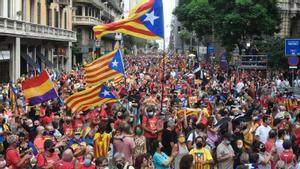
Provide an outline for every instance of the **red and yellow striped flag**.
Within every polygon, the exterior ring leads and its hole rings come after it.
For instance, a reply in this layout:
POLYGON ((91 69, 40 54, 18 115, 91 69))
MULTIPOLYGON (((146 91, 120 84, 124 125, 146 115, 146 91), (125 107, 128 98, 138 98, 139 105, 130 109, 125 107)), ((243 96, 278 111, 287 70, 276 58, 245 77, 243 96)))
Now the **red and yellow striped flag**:
POLYGON ((102 85, 98 85, 76 93, 69 97, 65 99, 65 102, 67 106, 68 107, 74 112, 78 112, 87 110, 90 108, 101 105, 105 103, 113 103, 117 101, 117 100, 111 91, 109 91, 106 87, 102 85))
POLYGON ((161 59, 160 63, 160 67, 163 67, 164 62, 166 64, 167 64, 169 60, 168 57, 169 56, 165 56, 161 59))
MULTIPOLYGON (((115 55, 121 55, 120 51, 119 49, 115 49, 115 50, 101 57, 89 64, 85 65, 84 69, 85 71, 85 73, 84 74, 87 86, 93 86, 107 82, 107 81, 122 77, 124 76, 124 74, 115 69, 114 69, 109 65, 113 62, 113 58, 117 56, 115 55)), ((123 66, 123 65, 122 61, 118 61, 116 62, 120 65, 117 66, 123 66)))
POLYGON ((155 40, 159 39, 164 38, 164 32, 163 7, 162 0, 147 0, 149 1, 144 0, 144 1, 130 12, 128 17, 119 21, 113 22, 112 23, 95 26, 93 29, 95 33, 96 38, 100 38, 104 35, 110 33, 122 33, 141 38, 151 40, 155 40))

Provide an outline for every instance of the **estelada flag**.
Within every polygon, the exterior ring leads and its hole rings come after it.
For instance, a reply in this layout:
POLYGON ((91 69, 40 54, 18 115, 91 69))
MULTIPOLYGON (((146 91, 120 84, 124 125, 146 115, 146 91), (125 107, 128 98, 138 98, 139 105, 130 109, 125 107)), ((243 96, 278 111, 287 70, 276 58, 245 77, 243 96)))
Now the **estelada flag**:
POLYGON ((120 49, 115 49, 115 50, 101 57, 89 64, 84 65, 84 69, 85 73, 84 72, 85 80, 87 86, 94 86, 100 84, 102 84, 108 81, 120 78, 124 76, 125 75, 125 71, 122 54, 120 49))
POLYGON ((78 92, 69 97, 65 99, 65 102, 68 108, 69 108, 73 111, 71 112, 77 112, 84 111, 97 106, 101 105, 105 103, 112 103, 117 101, 117 98, 109 88, 103 85, 99 85, 84 90, 80 92, 78 92))
POLYGON ((22 82, 22 88, 24 96, 27 99, 30 106, 42 103, 48 101, 52 99, 58 98, 58 95, 51 80, 50 79, 48 73, 45 71, 43 71, 39 76, 26 80, 22 82))
POLYGON ((103 35, 111 33, 122 33, 137 37, 144 39, 153 40, 164 39, 164 24, 163 5, 162 0, 151 0, 145 1, 145 0, 130 12, 128 17, 124 19, 114 22, 108 24, 98 25, 93 28, 96 38, 101 38, 103 35))

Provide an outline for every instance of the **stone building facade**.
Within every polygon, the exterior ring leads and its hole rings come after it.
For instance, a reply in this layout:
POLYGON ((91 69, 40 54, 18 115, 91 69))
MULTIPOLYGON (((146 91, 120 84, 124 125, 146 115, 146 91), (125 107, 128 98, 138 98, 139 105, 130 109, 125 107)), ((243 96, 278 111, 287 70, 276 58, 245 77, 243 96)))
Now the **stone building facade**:
POLYGON ((76 42, 76 33, 72 31, 72 0, 0 0, 0 72, 1 82, 7 82, 11 81, 15 82, 22 74, 34 73, 38 70, 42 70, 46 68, 71 71, 72 63, 72 50, 71 52, 72 42, 76 42))

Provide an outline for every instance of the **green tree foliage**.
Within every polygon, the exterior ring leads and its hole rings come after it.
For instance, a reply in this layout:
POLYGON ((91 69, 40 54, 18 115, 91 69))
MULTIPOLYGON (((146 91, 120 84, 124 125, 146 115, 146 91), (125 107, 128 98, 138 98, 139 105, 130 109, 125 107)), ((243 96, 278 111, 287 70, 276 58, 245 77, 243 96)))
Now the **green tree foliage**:
POLYGON ((210 34, 212 31, 213 22, 212 21, 214 17, 214 11, 213 7, 209 4, 207 0, 190 0, 190 2, 188 3, 184 3, 176 8, 174 13, 186 28, 187 30, 191 31, 195 31, 199 38, 204 35, 206 34, 210 34))
POLYGON ((260 53, 268 55, 268 66, 272 68, 279 69, 277 68, 288 69, 288 62, 287 58, 284 53, 284 49, 285 43, 284 39, 283 39, 276 37, 271 37, 273 38, 269 38, 262 41, 259 41, 255 42, 256 46, 260 49, 260 53))
POLYGON ((222 43, 228 50, 232 50, 235 45, 247 40, 251 40, 255 38, 273 34, 279 31, 279 26, 281 21, 279 11, 276 0, 191 0, 190 2, 182 3, 176 8, 174 13, 188 30, 196 32, 198 37, 205 35, 211 34, 213 29, 215 31, 215 35, 220 39, 222 43))

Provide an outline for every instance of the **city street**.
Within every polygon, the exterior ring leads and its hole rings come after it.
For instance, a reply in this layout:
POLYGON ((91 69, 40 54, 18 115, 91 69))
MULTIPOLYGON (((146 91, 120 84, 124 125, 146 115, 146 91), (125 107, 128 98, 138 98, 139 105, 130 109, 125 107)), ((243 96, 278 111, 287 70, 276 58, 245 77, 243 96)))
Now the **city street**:
POLYGON ((0 0, 0 169, 300 169, 300 16, 300 5, 298 1, 290 0, 107 0, 0 0))

